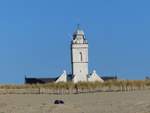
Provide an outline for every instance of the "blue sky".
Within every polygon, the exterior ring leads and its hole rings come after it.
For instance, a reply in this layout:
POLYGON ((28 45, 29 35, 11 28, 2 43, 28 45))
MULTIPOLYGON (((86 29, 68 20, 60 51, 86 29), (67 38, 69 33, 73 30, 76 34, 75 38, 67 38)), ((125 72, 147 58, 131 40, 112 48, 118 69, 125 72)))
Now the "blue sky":
POLYGON ((117 74, 120 78, 129 79, 143 79, 150 74, 150 50, 149 52, 150 44, 150 13, 149 0, 79 0, 1 0, 0 3, 0 83, 24 83, 24 75, 39 77, 51 77, 58 76, 62 73, 64 69, 71 73, 70 62, 70 43, 72 34, 76 28, 76 26, 79 22, 85 32, 89 45, 89 66, 90 72, 94 69, 96 69, 99 75, 113 75, 117 74))

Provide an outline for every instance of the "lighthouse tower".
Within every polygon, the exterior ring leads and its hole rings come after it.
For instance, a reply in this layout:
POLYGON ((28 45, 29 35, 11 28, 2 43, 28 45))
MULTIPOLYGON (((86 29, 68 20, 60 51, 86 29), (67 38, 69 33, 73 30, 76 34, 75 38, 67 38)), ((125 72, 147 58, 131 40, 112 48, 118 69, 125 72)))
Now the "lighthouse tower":
POLYGON ((73 79, 72 79, 74 83, 81 82, 79 81, 83 82, 87 82, 88 80, 88 43, 86 39, 85 40, 85 36, 83 30, 82 30, 78 27, 74 33, 73 35, 73 39, 71 43, 71 55, 72 69, 72 73, 73 79))

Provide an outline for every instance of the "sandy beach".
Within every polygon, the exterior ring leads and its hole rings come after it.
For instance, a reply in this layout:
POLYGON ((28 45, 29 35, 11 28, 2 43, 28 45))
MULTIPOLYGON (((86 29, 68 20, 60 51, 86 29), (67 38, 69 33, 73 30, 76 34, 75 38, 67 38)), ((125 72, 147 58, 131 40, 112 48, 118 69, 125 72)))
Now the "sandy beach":
POLYGON ((29 94, 23 95, 24 94, 19 95, 19 94, 0 95, 0 113, 150 113, 150 91, 133 91, 131 92, 109 92, 93 93, 81 94, 61 95, 39 95, 33 94, 27 95, 29 94), (55 99, 60 99, 64 100, 65 104, 63 105, 55 105, 53 104, 55 99))

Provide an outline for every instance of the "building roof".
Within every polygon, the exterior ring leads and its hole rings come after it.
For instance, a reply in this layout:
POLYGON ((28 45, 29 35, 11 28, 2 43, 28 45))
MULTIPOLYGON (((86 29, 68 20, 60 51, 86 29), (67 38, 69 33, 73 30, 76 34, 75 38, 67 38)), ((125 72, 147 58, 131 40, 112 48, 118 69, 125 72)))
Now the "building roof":
POLYGON ((75 44, 87 44, 87 40, 85 38, 84 31, 79 27, 78 26, 75 32, 74 31, 72 43, 75 44))
POLYGON ((84 36, 84 32, 81 28, 79 24, 78 23, 77 28, 73 35, 80 35, 84 36))
POLYGON ((28 84, 33 84, 38 83, 43 84, 47 83, 54 82, 58 79, 58 77, 54 78, 35 78, 31 77, 29 78, 25 78, 25 83, 28 84))

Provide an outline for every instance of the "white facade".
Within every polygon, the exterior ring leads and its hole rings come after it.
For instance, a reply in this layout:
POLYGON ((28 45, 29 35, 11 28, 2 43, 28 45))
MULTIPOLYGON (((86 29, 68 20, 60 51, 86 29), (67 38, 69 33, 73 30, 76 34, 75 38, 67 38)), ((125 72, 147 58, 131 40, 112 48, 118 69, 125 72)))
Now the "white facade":
POLYGON ((54 82, 56 83, 63 82, 67 82, 67 74, 65 70, 62 75, 54 82))
POLYGON ((82 81, 82 82, 84 81, 88 81, 88 77, 87 79, 88 75, 88 44, 86 38, 85 40, 84 32, 82 30, 78 29, 77 29, 75 33, 73 35, 73 39, 71 45, 71 52, 72 68, 73 82, 76 83, 82 81))
POLYGON ((95 81, 99 82, 102 82, 103 84, 104 80, 100 78, 97 74, 95 70, 94 70, 92 74, 89 76, 88 81, 91 82, 97 82, 95 81))

